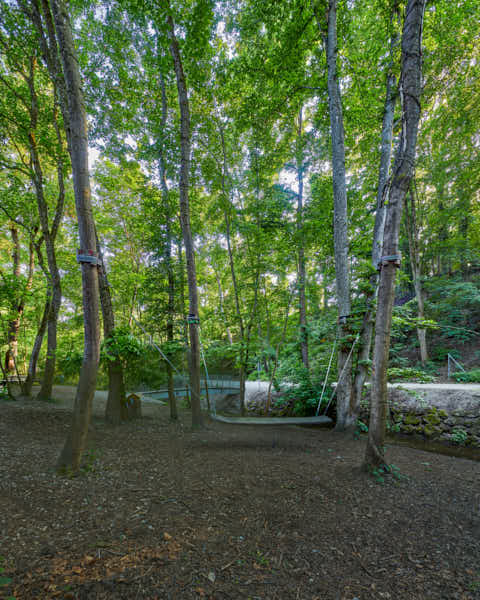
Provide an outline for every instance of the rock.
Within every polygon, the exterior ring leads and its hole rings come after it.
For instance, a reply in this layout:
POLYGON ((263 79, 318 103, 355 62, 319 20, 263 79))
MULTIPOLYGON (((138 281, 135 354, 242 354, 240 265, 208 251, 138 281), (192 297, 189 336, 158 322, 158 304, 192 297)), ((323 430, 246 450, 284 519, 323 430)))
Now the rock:
MULTIPOLYGON (((408 434, 421 434, 429 438, 438 438, 446 442, 458 445, 458 432, 455 436, 455 430, 463 430, 466 439, 460 443, 476 448, 480 448, 480 385, 438 384, 399 384, 388 386, 388 396, 393 423, 397 431, 408 434)), ((362 409, 362 420, 367 423, 369 418, 368 410, 362 409)))
POLYGON ((443 431, 441 429, 432 425, 425 425, 423 432, 427 437, 432 437, 440 435, 443 431))
POLYGON ((404 419, 404 423, 407 425, 416 425, 420 424, 421 420, 420 418, 411 414, 408 414, 404 419))
MULTIPOLYGON (((241 411, 240 410, 240 393, 228 393, 222 396, 216 396, 214 399, 216 411, 223 414, 232 415, 239 415, 241 411)), ((212 398, 211 401, 212 404, 212 398)))

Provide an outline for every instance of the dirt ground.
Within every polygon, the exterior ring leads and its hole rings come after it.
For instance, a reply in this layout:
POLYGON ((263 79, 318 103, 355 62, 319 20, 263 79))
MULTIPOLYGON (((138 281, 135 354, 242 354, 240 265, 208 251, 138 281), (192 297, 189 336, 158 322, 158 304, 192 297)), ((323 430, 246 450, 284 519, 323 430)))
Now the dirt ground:
POLYGON ((257 427, 210 424, 205 431, 191 433, 188 413, 182 413, 179 425, 169 424, 168 408, 145 404, 143 419, 114 428, 102 422, 103 395, 97 397, 83 473, 75 478, 57 476, 53 469, 70 421, 71 393, 58 387, 55 394, 62 403, 8 402, 0 403, 0 555, 4 572, 0 576, 0 598, 131 599, 242 599, 261 600, 480 599, 480 463, 399 446, 388 447, 388 460, 399 468, 403 478, 378 482, 360 471, 365 441, 354 441, 329 430, 291 427, 257 427))

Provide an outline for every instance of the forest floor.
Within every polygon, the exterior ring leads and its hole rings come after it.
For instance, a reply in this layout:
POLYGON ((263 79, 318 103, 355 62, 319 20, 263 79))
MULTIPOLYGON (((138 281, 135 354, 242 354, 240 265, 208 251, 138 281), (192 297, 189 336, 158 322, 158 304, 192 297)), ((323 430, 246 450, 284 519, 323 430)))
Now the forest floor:
POLYGON ((270 600, 480 599, 480 463, 401 446, 388 446, 388 460, 399 468, 402 477, 377 481, 360 470, 365 444, 327 430, 310 428, 233 426, 209 423, 204 431, 191 432, 188 413, 182 411, 180 424, 170 424, 167 407, 145 403, 142 419, 114 428, 101 419, 105 402, 101 395, 97 398, 82 475, 73 478, 57 476, 53 468, 69 426, 72 394, 58 387, 55 405, 30 401, 0 402, 0 555, 4 571, 0 576, 0 598, 35 599, 233 599, 270 600))

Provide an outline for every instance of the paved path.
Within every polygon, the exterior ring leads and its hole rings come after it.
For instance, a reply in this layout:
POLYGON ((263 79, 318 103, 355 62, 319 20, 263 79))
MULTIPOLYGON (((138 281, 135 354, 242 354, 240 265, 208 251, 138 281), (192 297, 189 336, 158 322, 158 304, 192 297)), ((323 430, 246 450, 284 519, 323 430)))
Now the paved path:
POLYGON ((480 384, 466 383, 467 384, 451 383, 418 383, 400 382, 388 384, 391 387, 402 387, 407 389, 432 390, 447 390, 480 392, 480 384))

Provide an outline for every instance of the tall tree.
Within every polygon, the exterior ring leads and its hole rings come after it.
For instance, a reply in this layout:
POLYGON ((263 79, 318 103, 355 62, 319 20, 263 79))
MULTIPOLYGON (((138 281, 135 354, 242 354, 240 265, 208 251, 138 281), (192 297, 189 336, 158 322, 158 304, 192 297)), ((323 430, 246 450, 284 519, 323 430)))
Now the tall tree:
POLYGON ((417 196, 414 192, 415 185, 410 188, 410 193, 406 195, 405 204, 405 222, 407 231, 410 265, 417 304, 417 315, 419 324, 417 326, 417 335, 419 343, 420 355, 420 360, 424 365, 428 360, 428 353, 426 333, 426 329, 421 324, 425 317, 425 294, 422 281, 422 265, 419 244, 419 226, 417 216, 417 196))
POLYGON ((400 261, 398 242, 404 201, 414 175, 418 127, 421 109, 420 103, 422 84, 422 31, 426 0, 408 0, 402 35, 402 65, 399 86, 402 109, 402 130, 395 158, 391 184, 389 190, 382 253, 379 264, 381 268, 375 329, 369 432, 365 458, 365 467, 371 469, 385 465, 384 444, 388 398, 387 383, 387 372, 396 271, 400 261))
MULTIPOLYGON (((172 258, 172 222, 165 156, 166 154, 165 142, 163 138, 160 142, 159 161, 159 170, 163 207, 165 214, 165 264, 167 273, 168 287, 167 318, 167 342, 172 344, 174 340, 175 296, 175 276, 172 258)), ((173 369, 171 363, 166 362, 168 390, 168 395, 170 410, 170 417, 173 421, 178 419, 178 414, 176 398, 174 388, 174 382, 173 369)), ((166 129, 167 123, 168 110, 166 89, 164 77, 160 66, 159 78, 160 82, 161 98, 161 121, 162 135, 166 129)))
MULTIPOLYGON (((123 367, 121 360, 118 356, 113 356, 108 361, 107 369, 109 378, 107 404, 105 410, 105 419, 115 425, 118 425, 122 419, 122 410, 124 406, 125 398, 125 389, 123 367)), ((100 243, 97 235, 96 240, 96 251, 101 263, 98 270, 100 302, 102 311, 104 339, 107 344, 115 335, 115 317, 113 308, 111 290, 106 267, 100 243)))
POLYGON ((29 142, 30 160, 33 167, 32 177, 35 189, 42 234, 45 246, 48 268, 48 285, 51 289, 47 322, 47 353, 42 383, 37 398, 41 400, 47 400, 51 398, 55 373, 57 340, 57 326, 62 294, 60 273, 58 267, 55 246, 55 242, 63 213, 65 201, 64 168, 64 142, 57 119, 58 106, 55 91, 53 90, 54 99, 53 104, 52 121, 56 137, 57 148, 55 152, 56 158, 58 192, 54 217, 50 226, 48 206, 45 196, 44 177, 37 140, 37 127, 39 115, 39 103, 35 85, 35 59, 31 58, 30 63, 30 71, 26 78, 30 95, 30 115, 29 142))
POLYGON ((59 470, 69 469, 78 470, 90 423, 92 403, 95 390, 100 350, 99 295, 95 228, 91 204, 91 195, 88 164, 87 122, 78 61, 68 12, 64 0, 43 1, 41 10, 36 0, 31 0, 26 9, 27 14, 36 27, 44 57, 51 76, 57 87, 65 127, 69 153, 71 159, 80 248, 78 256, 82 272, 83 317, 84 325, 84 349, 82 365, 77 389, 71 426, 57 464, 59 470))
POLYGON ((349 319, 351 315, 348 230, 348 222, 344 133, 343 113, 338 68, 337 15, 337 0, 328 0, 327 21, 327 29, 325 33, 319 12, 319 7, 315 5, 315 14, 320 31, 324 35, 327 58, 328 92, 331 137, 332 177, 334 204, 334 247, 338 317, 337 334, 339 341, 337 359, 338 378, 337 385, 337 413, 336 430, 352 429, 356 424, 356 417, 349 408, 352 392, 352 373, 351 346, 352 342, 349 319))
POLYGON ((305 254, 303 230, 304 210, 304 155, 303 148, 304 144, 303 137, 303 107, 301 107, 298 116, 296 143, 296 162, 298 187, 297 200, 297 210, 296 219, 298 242, 298 255, 297 259, 298 263, 297 272, 300 337, 301 358, 304 366, 308 371, 309 366, 308 353, 307 307, 306 302, 306 279, 305 254))
POLYGON ((369 284, 366 288, 365 297, 365 310, 359 337, 359 345, 356 368, 353 383, 351 406, 354 414, 358 416, 364 385, 370 370, 370 359, 374 320, 375 301, 378 290, 378 267, 382 252, 386 207, 385 199, 387 194, 391 163, 395 108, 398 95, 394 64, 395 66, 395 51, 400 39, 400 9, 397 0, 393 3, 390 23, 392 30, 390 44, 390 55, 386 73, 386 90, 382 123, 380 154, 376 200, 376 206, 372 245, 372 267, 369 278, 369 284))
POLYGON ((191 230, 189 198, 189 185, 191 152, 190 127, 190 112, 187 87, 179 44, 175 32, 175 28, 172 16, 168 13, 167 20, 170 49, 173 61, 177 84, 178 98, 180 109, 180 129, 181 157, 179 180, 180 204, 180 218, 185 248, 189 301, 189 310, 188 321, 190 348, 189 365, 192 417, 192 427, 203 427, 203 420, 200 401, 200 351, 199 328, 198 295, 194 248, 191 230))

